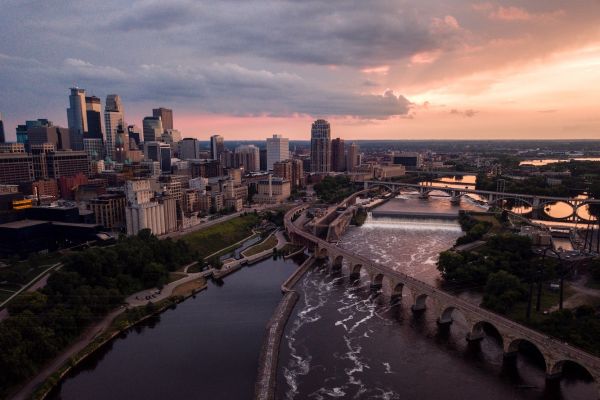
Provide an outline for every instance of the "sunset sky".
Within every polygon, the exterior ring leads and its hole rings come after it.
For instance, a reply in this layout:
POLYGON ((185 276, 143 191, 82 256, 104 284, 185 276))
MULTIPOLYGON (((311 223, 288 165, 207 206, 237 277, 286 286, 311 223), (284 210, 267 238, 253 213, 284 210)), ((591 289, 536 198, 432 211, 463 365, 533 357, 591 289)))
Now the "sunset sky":
POLYGON ((174 109, 175 126, 185 135, 205 140, 216 132, 228 139, 260 140, 277 132, 293 139, 308 139, 312 120, 321 116, 332 122, 332 135, 350 139, 528 139, 581 138, 600 139, 600 0, 483 2, 465 1, 340 1, 245 1, 139 0, 131 3, 120 0, 0 0, 0 112, 4 117, 9 140, 14 140, 14 126, 27 119, 46 118, 65 126, 69 87, 76 85, 103 99, 111 92, 122 95, 127 123, 141 125, 142 118, 158 105, 174 109))

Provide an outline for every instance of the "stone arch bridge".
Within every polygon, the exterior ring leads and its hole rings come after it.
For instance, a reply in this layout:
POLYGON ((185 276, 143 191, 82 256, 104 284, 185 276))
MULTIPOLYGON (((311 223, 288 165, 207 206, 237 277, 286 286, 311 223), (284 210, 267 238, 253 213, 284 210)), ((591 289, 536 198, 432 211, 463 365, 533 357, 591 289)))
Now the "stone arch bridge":
POLYGON ((437 317, 439 324, 451 324, 458 312, 462 315, 470 328, 467 340, 478 340, 484 338, 484 327, 493 327, 501 337, 505 357, 509 359, 515 357, 522 343, 527 342, 536 347, 544 357, 546 377, 549 379, 560 378, 565 363, 573 363, 585 369, 595 381, 600 399, 600 359, 586 352, 512 321, 500 315, 496 314, 384 265, 373 262, 366 258, 321 239, 295 225, 293 220, 309 206, 303 205, 290 210, 286 215, 284 221, 286 229, 292 241, 303 244, 312 250, 317 258, 328 259, 332 269, 341 271, 343 261, 349 266, 350 278, 358 279, 363 271, 369 278, 372 289, 380 290, 385 282, 392 291, 391 296, 393 301, 401 298, 404 293, 409 292, 412 296, 412 311, 417 312, 430 308, 437 317))

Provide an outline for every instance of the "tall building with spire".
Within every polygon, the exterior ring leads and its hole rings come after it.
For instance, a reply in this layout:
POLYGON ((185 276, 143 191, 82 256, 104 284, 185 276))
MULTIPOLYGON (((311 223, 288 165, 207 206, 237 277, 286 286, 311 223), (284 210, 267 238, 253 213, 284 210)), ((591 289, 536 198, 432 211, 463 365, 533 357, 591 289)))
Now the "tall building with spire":
POLYGON ((311 129, 311 172, 320 173, 329 173, 331 170, 331 131, 329 122, 322 119, 320 119, 313 122, 311 129))
POLYGON ((75 150, 83 150, 83 139, 88 130, 88 123, 86 109, 86 102, 85 89, 75 87, 70 89, 69 104, 67 111, 68 126, 71 136, 71 147, 75 150))
POLYGON ((112 159, 115 159, 115 147, 117 134, 119 127, 123 128, 125 127, 124 118, 124 112, 120 97, 115 94, 111 94, 106 97, 104 117, 105 117, 105 136, 106 156, 112 159))

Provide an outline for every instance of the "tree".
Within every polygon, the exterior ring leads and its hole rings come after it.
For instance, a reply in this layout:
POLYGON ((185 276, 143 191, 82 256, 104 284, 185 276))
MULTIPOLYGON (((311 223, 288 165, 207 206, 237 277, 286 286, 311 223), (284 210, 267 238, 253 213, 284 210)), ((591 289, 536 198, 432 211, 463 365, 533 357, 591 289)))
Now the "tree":
POLYGON ((485 288, 485 293, 482 305, 485 307, 498 312, 504 313, 508 312, 517 301, 524 299, 526 293, 526 289, 520 281, 519 278, 503 270, 493 273, 489 275, 485 288))

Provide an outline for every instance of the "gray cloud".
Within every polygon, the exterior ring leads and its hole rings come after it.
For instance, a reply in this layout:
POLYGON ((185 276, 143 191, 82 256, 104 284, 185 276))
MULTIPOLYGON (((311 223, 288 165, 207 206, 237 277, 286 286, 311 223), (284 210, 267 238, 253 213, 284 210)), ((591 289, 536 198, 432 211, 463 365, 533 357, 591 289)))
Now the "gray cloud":
MULTIPOLYGON (((347 116, 359 119, 379 119, 409 115, 414 106, 405 97, 385 90, 389 86, 401 92, 406 88, 414 92, 454 78, 513 64, 531 62, 570 46, 585 44, 598 37, 597 17, 600 3, 552 1, 532 2, 525 0, 495 1, 489 9, 473 7, 472 0, 445 2, 397 0, 259 1, 226 0, 215 2, 196 0, 137 0, 132 3, 115 0, 46 1, 42 0, 4 0, 0 17, 0 37, 9 39, 0 41, 0 111, 13 125, 25 118, 35 118, 40 113, 57 113, 49 118, 64 119, 67 87, 76 84, 100 95, 117 92, 133 105, 167 102, 179 110, 244 115, 290 115, 347 116), (525 11, 503 11, 504 20, 489 18, 491 11, 515 6, 525 11), (364 74, 363 69, 385 66, 384 73, 364 74), (554 18, 532 18, 524 23, 524 16, 550 15, 554 18), (512 23, 505 21, 509 16, 518 17, 512 23)), ((472 118, 477 111, 456 109, 456 114, 472 118)))

